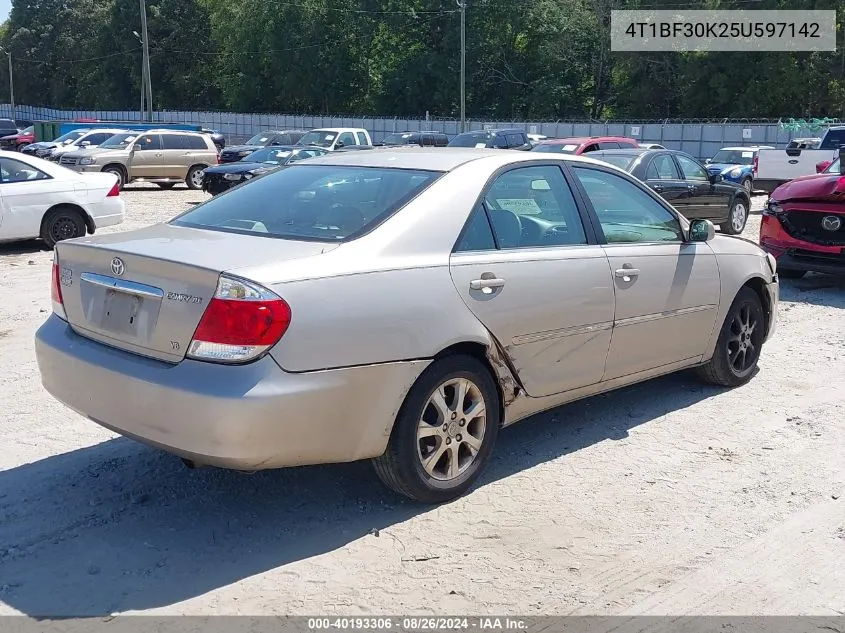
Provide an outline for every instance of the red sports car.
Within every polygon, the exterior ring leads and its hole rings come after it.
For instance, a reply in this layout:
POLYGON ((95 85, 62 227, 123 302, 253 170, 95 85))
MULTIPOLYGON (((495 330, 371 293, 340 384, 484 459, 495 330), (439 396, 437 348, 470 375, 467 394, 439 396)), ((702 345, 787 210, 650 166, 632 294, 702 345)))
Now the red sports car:
POLYGON ((839 173, 838 158, 822 173, 795 179, 780 186, 773 191, 763 212, 760 234, 760 243, 763 249, 772 254, 777 260, 777 270, 780 277, 795 279, 802 277, 809 271, 838 274, 845 274, 845 176, 839 173))

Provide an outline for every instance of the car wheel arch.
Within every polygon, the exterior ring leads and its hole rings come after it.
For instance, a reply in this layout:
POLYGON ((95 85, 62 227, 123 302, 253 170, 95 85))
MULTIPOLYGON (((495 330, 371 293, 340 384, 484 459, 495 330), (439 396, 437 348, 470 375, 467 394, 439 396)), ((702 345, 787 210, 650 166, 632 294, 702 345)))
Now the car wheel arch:
POLYGON ((759 276, 752 276, 744 282, 737 291, 737 295, 743 288, 749 288, 754 291, 757 295, 763 308, 765 319, 765 330, 768 331, 773 316, 774 310, 778 307, 772 305, 766 287, 766 280, 759 276))
POLYGON ((777 306, 771 304, 766 288, 767 282, 764 276, 758 271, 754 271, 734 287, 733 292, 723 292, 717 313, 720 317, 716 321, 702 361, 706 362, 713 356, 724 319, 727 318, 727 313, 738 294, 745 288, 749 288, 757 294, 764 312, 765 322, 765 329, 767 333, 777 306))
POLYGON ((46 210, 41 219, 40 230, 43 230, 44 223, 49 216, 55 211, 62 209, 69 209, 78 212, 82 217, 85 223, 88 233, 92 234, 96 231, 96 226, 93 219, 85 209, 78 204, 66 202, 57 203, 46 210))

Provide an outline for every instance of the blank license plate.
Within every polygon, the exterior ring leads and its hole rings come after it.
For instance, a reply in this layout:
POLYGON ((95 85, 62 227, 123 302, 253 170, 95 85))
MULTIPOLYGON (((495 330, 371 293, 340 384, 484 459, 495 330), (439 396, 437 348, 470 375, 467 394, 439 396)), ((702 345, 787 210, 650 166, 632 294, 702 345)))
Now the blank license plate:
POLYGON ((106 305, 101 326, 104 329, 119 333, 133 335, 137 332, 138 318, 144 300, 138 296, 110 289, 106 294, 106 305))

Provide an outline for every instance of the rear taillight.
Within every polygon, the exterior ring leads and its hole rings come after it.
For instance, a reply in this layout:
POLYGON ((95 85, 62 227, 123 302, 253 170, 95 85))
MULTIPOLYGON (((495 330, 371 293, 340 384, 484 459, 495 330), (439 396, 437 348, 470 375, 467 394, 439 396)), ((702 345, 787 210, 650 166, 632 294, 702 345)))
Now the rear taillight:
POLYGON ((756 177, 758 170, 759 157, 755 156, 753 160, 753 173, 756 177))
POLYGON ((221 274, 215 294, 209 303, 195 332, 187 353, 189 358, 224 363, 237 363, 253 360, 275 345, 287 330, 291 320, 290 306, 279 296, 267 289, 255 284, 221 274))
POLYGON ((115 183, 111 189, 108 193, 106 197, 115 197, 120 195, 120 189, 119 182, 115 182, 115 183))
POLYGON ((51 297, 53 312, 62 319, 66 321, 66 315, 63 304, 63 298, 61 288, 61 272, 56 251, 54 249, 54 258, 52 266, 51 297))

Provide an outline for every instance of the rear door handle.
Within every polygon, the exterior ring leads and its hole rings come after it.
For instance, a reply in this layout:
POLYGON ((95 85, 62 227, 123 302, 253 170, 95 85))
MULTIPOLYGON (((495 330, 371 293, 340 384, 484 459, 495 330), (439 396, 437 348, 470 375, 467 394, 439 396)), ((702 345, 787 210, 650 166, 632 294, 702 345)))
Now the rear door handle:
POLYGON ((488 294, 492 293, 494 289, 503 287, 505 284, 505 280, 500 278, 485 278, 470 281, 470 289, 475 290, 480 290, 485 293, 488 294))
POLYGON ((623 268, 621 269, 617 269, 615 272, 616 277, 622 278, 624 281, 629 282, 634 277, 638 277, 640 270, 632 268, 623 268))

